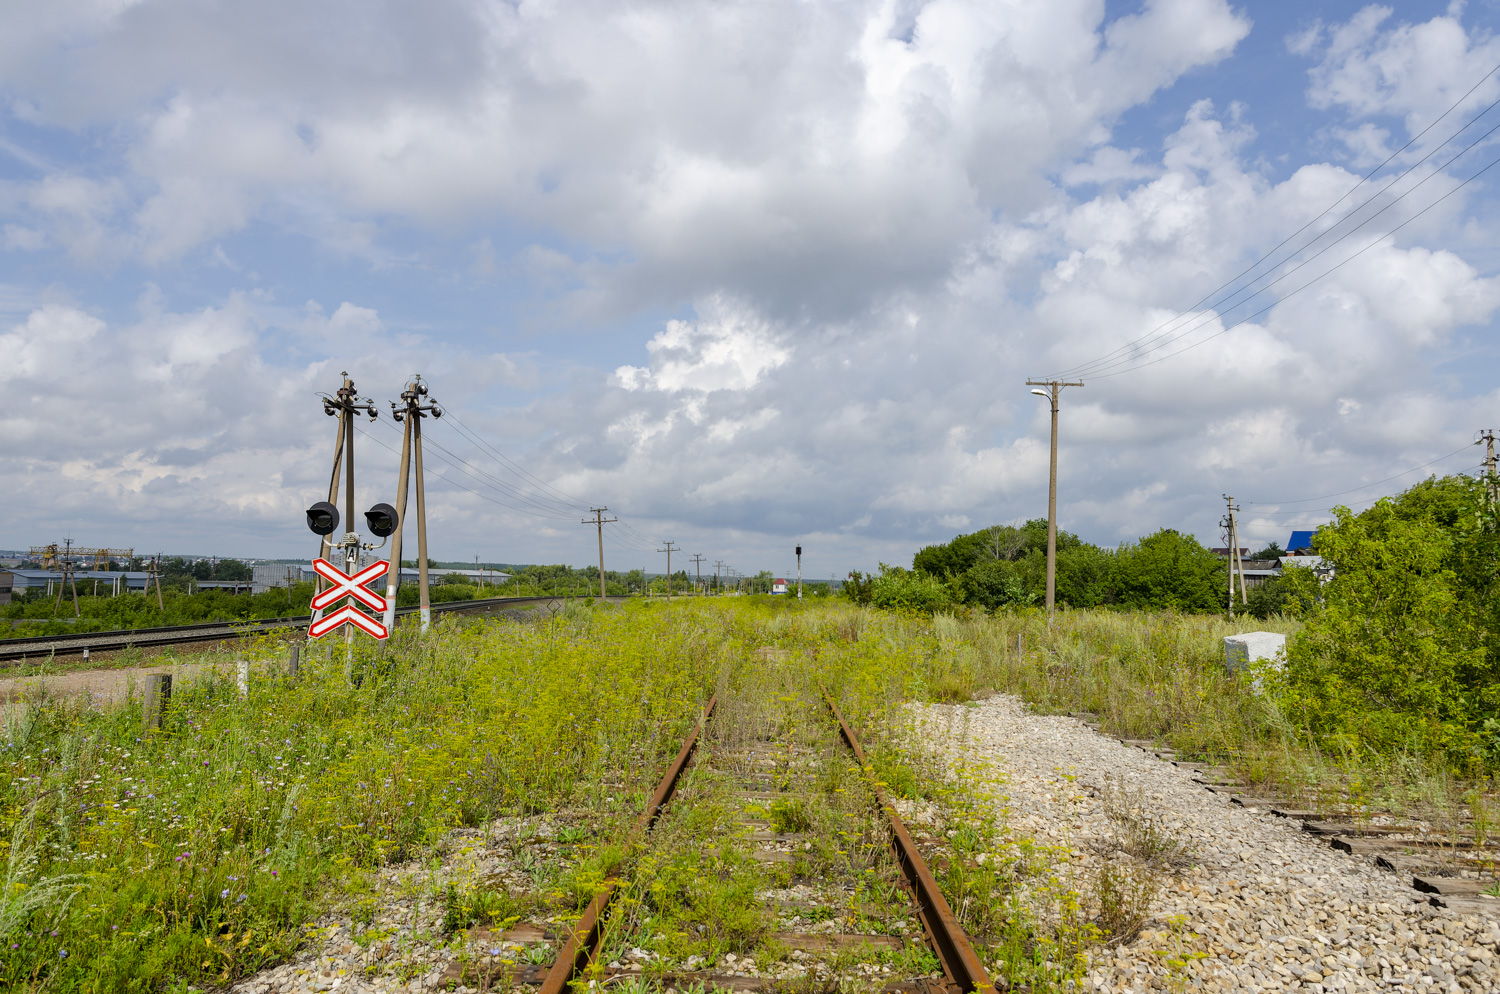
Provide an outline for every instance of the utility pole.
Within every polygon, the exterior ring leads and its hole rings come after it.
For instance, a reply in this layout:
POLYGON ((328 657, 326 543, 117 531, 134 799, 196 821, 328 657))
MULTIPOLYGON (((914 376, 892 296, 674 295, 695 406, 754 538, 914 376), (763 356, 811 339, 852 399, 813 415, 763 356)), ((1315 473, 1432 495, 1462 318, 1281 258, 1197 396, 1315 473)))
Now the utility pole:
POLYGON ((1048 390, 1033 389, 1030 393, 1049 399, 1051 408, 1051 423, 1048 534, 1046 584, 1046 607, 1050 620, 1055 610, 1056 555, 1056 538, 1057 522, 1056 505, 1059 396, 1061 389, 1072 386, 1083 387, 1083 381, 1040 380, 1027 379, 1026 384, 1030 386, 1046 386, 1048 390))
POLYGON ((415 463, 418 528, 418 576, 421 629, 424 633, 430 628, 431 618, 426 534, 424 478, 422 456, 421 419, 428 416, 441 417, 442 411, 436 403, 422 403, 430 391, 418 373, 400 395, 400 403, 390 402, 393 420, 403 425, 403 442, 400 460, 397 497, 397 527, 390 540, 392 567, 387 576, 386 603, 383 621, 388 630, 393 630, 401 569, 402 538, 406 519, 406 507, 412 464, 415 463))
POLYGON ((147 581, 148 589, 154 579, 158 600, 159 610, 164 610, 164 603, 161 585, 159 560, 161 556, 160 551, 157 557, 153 557, 150 568, 150 574, 147 581))
POLYGON ((726 565, 722 560, 714 562, 715 570, 714 586, 716 595, 722 595, 722 585, 719 578, 720 569, 726 565))
POLYGON ((1482 429, 1476 433, 1475 445, 1482 441, 1486 444, 1485 469, 1490 503, 1494 505, 1497 501, 1497 482, 1496 476, 1497 468, 1495 446, 1497 429, 1482 429))
MULTIPOLYGON (((341 454, 345 492, 345 508, 343 521, 346 527, 346 534, 336 543, 331 541, 331 534, 320 539, 320 551, 338 546, 344 549, 345 573, 352 574, 358 571, 360 540, 356 528, 355 505, 354 414, 365 413, 372 422, 379 415, 371 400, 359 397, 352 379, 344 371, 342 384, 333 396, 323 395, 323 405, 326 415, 339 417, 341 444, 335 455, 334 470, 330 486, 330 503, 334 503, 337 495, 341 454)), ((348 665, 352 667, 353 626, 345 625, 345 640, 348 665)), ((315 621, 319 619, 321 612, 315 610, 311 618, 315 621)), ((323 586, 321 581, 318 586, 320 592, 323 586)))
POLYGON ((603 519, 602 514, 608 511, 608 507, 589 508, 594 517, 592 519, 582 519, 581 523, 586 524, 592 523, 596 525, 598 541, 600 594, 601 601, 607 596, 604 565, 602 533, 602 524, 616 522, 617 518, 603 519))
POLYGON ((801 559, 802 555, 802 548, 799 543, 795 548, 797 563, 797 597, 800 602, 803 596, 801 559))
POLYGON ((703 556, 701 554, 695 554, 692 560, 695 564, 696 570, 696 582, 700 595, 702 594, 702 587, 701 564, 705 561, 703 556))
POLYGON ((665 548, 656 550, 659 552, 665 552, 667 556, 667 602, 670 603, 672 588, 672 574, 670 566, 671 553, 674 551, 674 542, 670 540, 665 542, 665 548))
POLYGON ((61 561, 63 575, 59 583, 57 600, 54 606, 53 615, 54 617, 60 607, 64 589, 71 584, 73 602, 75 609, 75 618, 81 615, 71 554, 71 538, 66 538, 64 552, 61 561))
POLYGON ((1229 565, 1228 594, 1228 616, 1232 621, 1235 601, 1235 575, 1238 570, 1240 584, 1240 597, 1243 602, 1248 603, 1244 573, 1243 561, 1240 555, 1238 543, 1236 514, 1240 508, 1235 504, 1233 496, 1223 495, 1227 503, 1227 514, 1225 520, 1228 536, 1228 561, 1229 565))

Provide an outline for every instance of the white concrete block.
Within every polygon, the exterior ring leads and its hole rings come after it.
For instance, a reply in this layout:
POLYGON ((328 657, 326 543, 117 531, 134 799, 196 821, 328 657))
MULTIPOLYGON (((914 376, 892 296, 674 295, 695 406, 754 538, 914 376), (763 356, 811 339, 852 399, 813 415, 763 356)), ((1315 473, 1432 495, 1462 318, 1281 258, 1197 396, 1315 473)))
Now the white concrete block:
POLYGON ((1286 639, 1284 635, 1268 632, 1248 632, 1225 637, 1225 665, 1232 672, 1236 672, 1259 660, 1269 660, 1278 671, 1284 662, 1286 639))

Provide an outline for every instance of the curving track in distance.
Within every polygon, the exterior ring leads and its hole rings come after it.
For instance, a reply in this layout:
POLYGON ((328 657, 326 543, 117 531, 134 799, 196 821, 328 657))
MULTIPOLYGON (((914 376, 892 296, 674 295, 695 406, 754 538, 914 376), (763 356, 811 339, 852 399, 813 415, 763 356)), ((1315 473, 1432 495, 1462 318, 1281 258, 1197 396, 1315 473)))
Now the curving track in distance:
MULTIPOLYGON (((310 621, 310 615, 247 621, 222 622, 65 635, 0 639, 0 661, 34 660, 51 656, 82 655, 85 651, 94 652, 120 650, 133 646, 150 647, 199 642, 213 642, 250 636, 277 629, 305 629, 310 621)), ((432 605, 432 615, 484 613, 516 606, 544 605, 565 602, 568 598, 542 596, 538 597, 508 597, 448 602, 432 605)), ((419 607, 397 609, 397 616, 415 614, 419 607)), ((624 597, 608 597, 611 602, 624 601, 624 597)))

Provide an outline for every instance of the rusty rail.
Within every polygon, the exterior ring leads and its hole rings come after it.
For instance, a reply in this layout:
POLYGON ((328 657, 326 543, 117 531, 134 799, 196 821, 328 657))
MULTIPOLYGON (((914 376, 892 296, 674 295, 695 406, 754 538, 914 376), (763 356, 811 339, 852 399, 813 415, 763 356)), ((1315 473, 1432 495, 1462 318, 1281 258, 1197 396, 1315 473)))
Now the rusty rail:
MULTIPOLYGON (((575 974, 583 970, 596 955, 604 934, 604 914, 619 888, 618 882, 606 880, 606 887, 596 895, 572 930, 541 985, 540 994, 562 994, 575 974)), ((636 835, 642 835, 651 829, 674 794, 677 784, 695 749, 701 730, 712 715, 716 706, 717 694, 708 702, 701 720, 695 723, 674 760, 636 823, 636 835)))
MULTIPOLYGON (((887 815, 892 831, 892 846, 899 865, 916 901, 919 917, 949 981, 965 992, 994 991, 993 985, 900 817, 882 789, 872 780, 872 785, 881 808, 887 815)), ((853 752, 862 769, 869 770, 869 765, 859 740, 827 690, 823 689, 824 698, 839 724, 841 736, 853 752)))

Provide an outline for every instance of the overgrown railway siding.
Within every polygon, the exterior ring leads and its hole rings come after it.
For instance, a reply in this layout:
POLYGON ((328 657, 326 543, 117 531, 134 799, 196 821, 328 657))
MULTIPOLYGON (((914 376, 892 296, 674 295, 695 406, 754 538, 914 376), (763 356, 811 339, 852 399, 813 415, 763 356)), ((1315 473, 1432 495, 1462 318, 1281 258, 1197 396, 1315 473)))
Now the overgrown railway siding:
POLYGON ((809 721, 803 711, 820 703, 782 694, 780 719, 730 704, 708 728, 707 740, 659 831, 637 859, 628 878, 605 892, 617 899, 597 926, 604 901, 597 897, 573 933, 584 941, 564 949, 543 985, 544 994, 558 993, 573 975, 598 983, 773 990, 799 985, 855 984, 893 991, 974 991, 992 987, 958 927, 913 847, 892 846, 905 829, 855 760, 859 744, 846 724, 842 730, 855 755, 841 751, 834 713, 809 721))
POLYGON ((1190 772, 1096 734, 1071 717, 1032 715, 1014 698, 998 697, 971 707, 928 706, 919 708, 925 728, 956 762, 985 754, 1006 769, 1011 824, 1072 852, 1088 916, 1097 919, 1102 910, 1099 882, 1112 872, 1151 882, 1139 930, 1090 950, 1084 988, 1105 991, 1184 987, 1213 991, 1321 989, 1370 990, 1396 985, 1452 992, 1491 992, 1500 988, 1500 923, 1470 909, 1433 907, 1402 878, 1338 852, 1288 819, 1242 807, 1194 782, 1190 772), (1148 857, 1174 845, 1181 859, 1148 857), (1141 802, 1135 807, 1118 803, 1123 796, 1141 802))
MULTIPOLYGON (((1318 796, 1316 809, 1305 808, 1306 800, 1271 797, 1265 785, 1248 785, 1239 781, 1232 768, 1193 760, 1147 740, 1119 739, 1120 744, 1138 749, 1160 761, 1190 773, 1193 782, 1211 792, 1227 796, 1232 805, 1284 819, 1316 839, 1326 840, 1331 848, 1392 873, 1413 888, 1415 901, 1500 919, 1500 837, 1486 819, 1463 811, 1409 810, 1398 813, 1352 802, 1348 796, 1318 796)), ((1096 717, 1089 713, 1075 713, 1091 730, 1100 731, 1096 717)))

